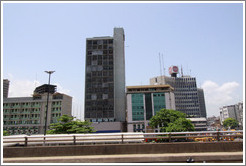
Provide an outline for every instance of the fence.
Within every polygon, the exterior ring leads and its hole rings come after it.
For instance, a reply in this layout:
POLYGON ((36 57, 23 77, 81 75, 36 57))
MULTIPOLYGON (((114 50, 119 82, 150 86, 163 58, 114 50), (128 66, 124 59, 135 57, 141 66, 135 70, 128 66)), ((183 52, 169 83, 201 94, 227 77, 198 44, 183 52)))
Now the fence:
POLYGON ((110 144, 119 143, 121 144, 126 143, 137 143, 156 142, 154 143, 162 142, 185 141, 183 142, 192 141, 226 141, 233 140, 236 138, 243 138, 243 130, 238 130, 236 131, 214 131, 192 132, 181 132, 159 133, 121 133, 99 134, 70 134, 64 135, 66 134, 49 135, 43 136, 45 135, 35 135, 29 136, 25 135, 15 136, 3 136, 3 145, 5 146, 18 145, 22 146, 35 145, 58 145, 71 144, 75 145, 80 144, 105 144, 112 143, 110 144), (203 139, 198 140, 202 137, 203 139))

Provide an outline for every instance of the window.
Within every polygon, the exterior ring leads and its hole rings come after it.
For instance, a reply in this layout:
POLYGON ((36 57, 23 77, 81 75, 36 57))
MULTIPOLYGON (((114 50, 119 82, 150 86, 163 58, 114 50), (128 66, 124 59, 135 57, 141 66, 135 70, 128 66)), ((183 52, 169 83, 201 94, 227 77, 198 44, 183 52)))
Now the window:
POLYGON ((113 42, 112 38, 111 40, 108 40, 109 45, 110 44, 114 43, 113 42))
POLYGON ((96 45, 97 44, 97 40, 93 40, 93 45, 96 45))

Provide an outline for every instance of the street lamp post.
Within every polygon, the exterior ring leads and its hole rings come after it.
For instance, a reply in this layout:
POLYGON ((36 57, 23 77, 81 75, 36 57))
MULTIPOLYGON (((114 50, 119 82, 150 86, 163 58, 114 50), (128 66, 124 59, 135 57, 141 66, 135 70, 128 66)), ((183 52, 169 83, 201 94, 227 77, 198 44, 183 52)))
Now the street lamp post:
POLYGON ((48 118, 48 103, 49 99, 50 85, 49 87, 50 83, 50 78, 51 74, 55 72, 56 71, 44 71, 49 74, 48 89, 47 100, 46 111, 45 116, 46 114, 45 121, 45 126, 44 131, 44 135, 46 135, 47 124, 48 118))

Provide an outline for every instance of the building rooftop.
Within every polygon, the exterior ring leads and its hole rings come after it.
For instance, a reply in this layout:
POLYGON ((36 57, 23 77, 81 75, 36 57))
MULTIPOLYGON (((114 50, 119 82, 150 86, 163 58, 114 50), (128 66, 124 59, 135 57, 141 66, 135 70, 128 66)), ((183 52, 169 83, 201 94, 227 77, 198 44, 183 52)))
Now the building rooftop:
POLYGON ((172 91, 175 89, 169 85, 142 85, 140 86, 129 86, 125 87, 127 88, 127 93, 130 93, 135 92, 133 93, 140 92, 155 92, 172 91))
POLYGON ((102 37, 98 37, 86 38, 86 40, 93 40, 106 39, 113 39, 113 37, 109 36, 100 36, 102 37))
POLYGON ((47 93, 48 92, 52 94, 56 92, 56 85, 51 85, 46 84, 42 85, 38 87, 34 90, 34 93, 40 94, 47 93))
POLYGON ((207 119, 203 117, 199 118, 186 118, 189 119, 192 121, 207 121, 207 119))
POLYGON ((32 97, 11 97, 7 98, 4 98, 3 101, 6 102, 16 102, 29 101, 33 99, 32 97))

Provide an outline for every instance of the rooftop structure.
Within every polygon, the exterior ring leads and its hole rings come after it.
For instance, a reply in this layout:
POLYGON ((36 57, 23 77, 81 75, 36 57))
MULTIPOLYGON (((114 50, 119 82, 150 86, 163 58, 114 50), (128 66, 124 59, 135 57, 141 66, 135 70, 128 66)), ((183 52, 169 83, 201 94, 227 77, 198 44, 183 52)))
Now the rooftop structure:
POLYGON ((50 92, 48 93, 52 94, 56 92, 56 88, 57 86, 56 85, 52 85, 44 84, 44 85, 37 87, 34 91, 34 93, 41 94, 50 92))

